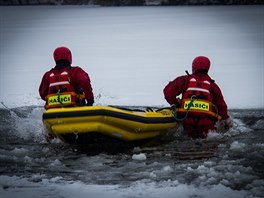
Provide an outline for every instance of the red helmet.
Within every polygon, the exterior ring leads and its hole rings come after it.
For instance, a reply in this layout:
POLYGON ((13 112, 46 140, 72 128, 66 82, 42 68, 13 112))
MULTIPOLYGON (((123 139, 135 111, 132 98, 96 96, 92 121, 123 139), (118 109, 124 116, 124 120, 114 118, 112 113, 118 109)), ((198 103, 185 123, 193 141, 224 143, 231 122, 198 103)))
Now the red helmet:
POLYGON ((208 58, 204 56, 199 56, 195 58, 192 63, 192 73, 194 73, 198 70, 201 70, 202 69, 207 71, 208 73, 210 66, 210 62, 209 58, 208 58))
POLYGON ((55 49, 53 55, 55 62, 59 61, 60 60, 65 60, 69 62, 71 65, 72 61, 72 57, 71 52, 68 48, 64 47, 59 47, 55 49))

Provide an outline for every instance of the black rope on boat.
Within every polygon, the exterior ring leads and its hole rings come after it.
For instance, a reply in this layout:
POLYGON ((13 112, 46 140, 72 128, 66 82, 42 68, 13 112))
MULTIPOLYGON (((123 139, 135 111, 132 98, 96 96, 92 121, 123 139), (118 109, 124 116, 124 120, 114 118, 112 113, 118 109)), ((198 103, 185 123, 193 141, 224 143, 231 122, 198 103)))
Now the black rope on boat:
POLYGON ((155 111, 157 112, 165 110, 171 110, 173 108, 169 107, 163 107, 165 108, 160 108, 155 111))
POLYGON ((109 105, 109 107, 117 108, 122 110, 131 111, 145 112, 145 110, 139 109, 130 109, 126 107, 119 106, 109 105))

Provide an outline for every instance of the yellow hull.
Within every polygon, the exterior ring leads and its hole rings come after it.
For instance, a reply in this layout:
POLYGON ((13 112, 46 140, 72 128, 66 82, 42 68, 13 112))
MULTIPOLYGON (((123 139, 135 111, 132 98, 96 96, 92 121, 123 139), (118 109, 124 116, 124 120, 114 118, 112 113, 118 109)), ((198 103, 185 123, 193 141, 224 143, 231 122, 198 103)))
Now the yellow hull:
POLYGON ((172 111, 169 109, 163 109, 155 111, 136 111, 113 107, 107 106, 85 106, 81 107, 75 107, 51 109, 48 110, 43 113, 43 121, 46 132, 60 139, 65 142, 68 142, 65 137, 71 135, 72 138, 77 140, 82 135, 93 134, 97 133, 102 135, 127 141, 133 141, 146 139, 155 137, 166 133, 177 125, 173 117, 172 111))

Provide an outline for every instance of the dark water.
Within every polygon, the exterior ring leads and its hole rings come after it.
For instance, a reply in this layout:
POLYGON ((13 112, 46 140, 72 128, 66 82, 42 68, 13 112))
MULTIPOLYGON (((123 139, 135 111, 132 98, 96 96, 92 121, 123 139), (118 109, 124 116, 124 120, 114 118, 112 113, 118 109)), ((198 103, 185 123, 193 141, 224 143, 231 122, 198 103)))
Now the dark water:
POLYGON ((264 113, 263 109, 255 110, 230 110, 230 114, 234 122, 234 127, 224 134, 216 133, 211 135, 205 140, 199 140, 193 141, 181 135, 181 130, 175 131, 161 138, 135 145, 114 144, 100 145, 80 146, 68 145, 56 140, 50 143, 46 141, 42 133, 42 116, 43 108, 36 106, 31 106, 12 109, 0 109, 0 171, 1 175, 13 176, 20 176, 28 178, 35 174, 43 174, 48 178, 61 177, 65 180, 72 181, 81 181, 88 184, 116 184, 129 185, 133 182, 138 181, 152 181, 157 182, 170 180, 194 186, 211 186, 221 184, 233 190, 243 190, 247 192, 249 196, 256 197, 261 197, 263 192, 264 174, 264 113), (139 154, 144 155, 147 159, 142 159, 139 154))

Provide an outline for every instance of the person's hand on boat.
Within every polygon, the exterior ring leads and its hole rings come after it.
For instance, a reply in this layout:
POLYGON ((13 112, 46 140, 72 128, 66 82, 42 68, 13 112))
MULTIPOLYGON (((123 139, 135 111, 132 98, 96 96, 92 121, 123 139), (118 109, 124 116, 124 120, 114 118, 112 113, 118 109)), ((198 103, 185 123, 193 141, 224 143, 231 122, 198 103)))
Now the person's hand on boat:
POLYGON ((94 100, 95 99, 86 99, 86 106, 93 106, 94 100))
POLYGON ((180 108, 181 106, 182 101, 181 100, 178 96, 176 99, 176 105, 175 103, 176 108, 180 108))

